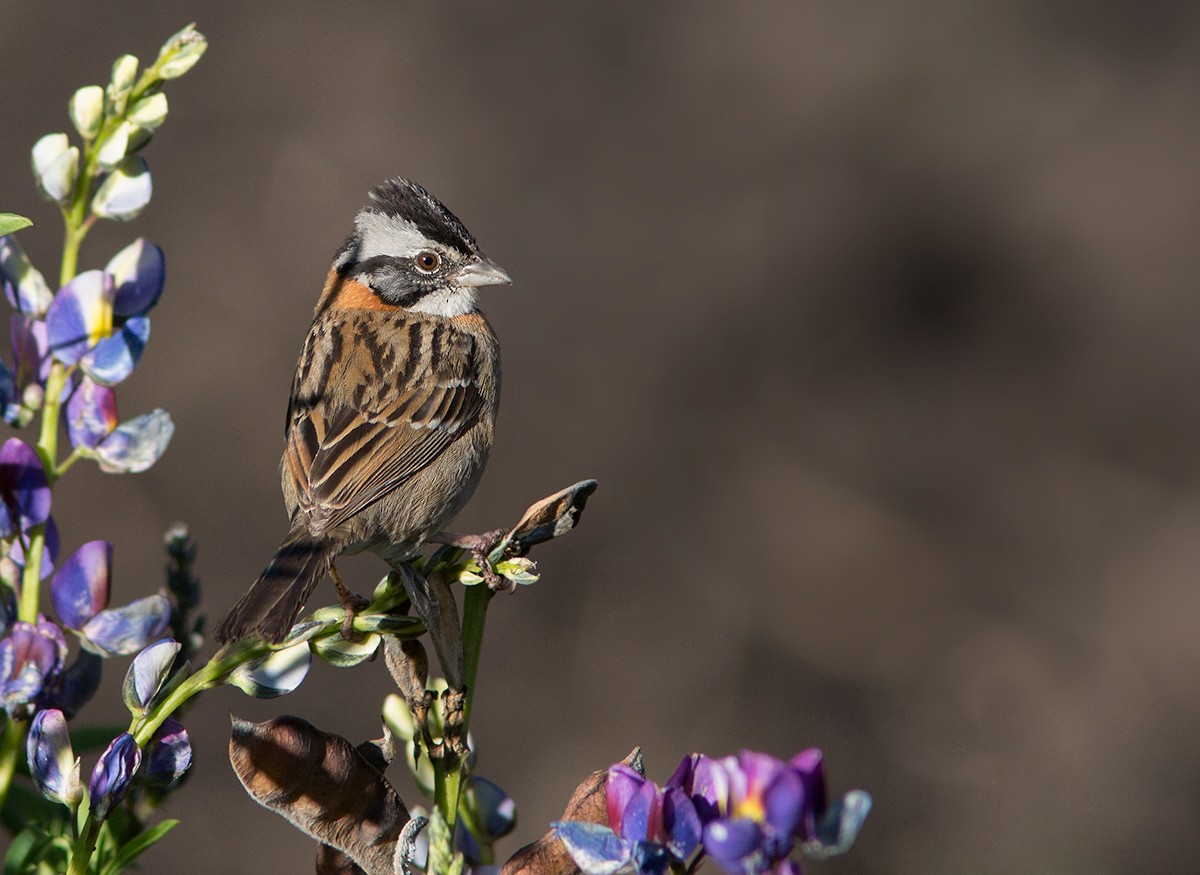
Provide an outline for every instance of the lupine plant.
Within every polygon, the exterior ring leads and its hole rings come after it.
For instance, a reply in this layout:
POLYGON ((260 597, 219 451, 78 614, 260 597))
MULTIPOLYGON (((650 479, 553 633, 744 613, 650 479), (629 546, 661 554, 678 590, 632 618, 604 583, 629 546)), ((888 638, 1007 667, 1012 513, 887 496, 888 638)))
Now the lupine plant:
POLYGON ((138 366, 166 278, 164 252, 139 237, 93 269, 78 271, 82 244, 97 220, 133 221, 152 198, 151 176, 143 151, 167 117, 166 83, 188 72, 205 52, 206 40, 190 25, 170 38, 144 69, 132 54, 116 59, 108 84, 81 87, 67 103, 75 135, 49 133, 32 147, 33 172, 41 192, 59 207, 65 231, 57 285, 53 289, 13 236, 31 221, 0 212, 0 276, 11 307, 12 367, 0 361, 0 417, 20 432, 0 445, 0 820, 11 835, 4 873, 120 874, 177 823, 154 814, 192 767, 191 743, 180 717, 198 694, 226 684, 263 699, 287 695, 303 682, 314 656, 346 669, 382 655, 397 688, 382 701, 382 737, 356 745, 287 714, 258 725, 234 718, 229 761, 250 796, 317 840, 318 873, 570 873, 691 873, 707 861, 733 875, 798 874, 797 855, 824 858, 849 849, 872 803, 862 790, 828 801, 820 751, 808 749, 786 761, 752 751, 721 759, 691 753, 662 787, 645 778, 639 752, 583 781, 547 835, 497 865, 496 844, 515 824, 515 803, 502 789, 476 773, 471 717, 487 609, 493 595, 538 581, 530 549, 573 529, 597 483, 588 479, 533 504, 490 551, 469 552, 447 545, 390 572, 350 620, 339 605, 319 608, 300 620, 278 646, 254 639, 226 646, 193 669, 204 643, 194 546, 182 525, 166 533, 167 578, 160 590, 111 607, 113 543, 100 540, 80 544, 60 561, 60 546, 73 543, 53 520, 55 484, 81 459, 113 475, 146 471, 163 455, 174 431, 164 409, 120 420, 115 390, 138 366), (132 718, 125 729, 83 727, 79 714, 96 692, 106 662, 128 657, 122 696, 132 718), (396 759, 404 763, 424 801, 408 807, 384 774, 396 759), (432 675, 425 640, 432 644, 442 676, 432 675))

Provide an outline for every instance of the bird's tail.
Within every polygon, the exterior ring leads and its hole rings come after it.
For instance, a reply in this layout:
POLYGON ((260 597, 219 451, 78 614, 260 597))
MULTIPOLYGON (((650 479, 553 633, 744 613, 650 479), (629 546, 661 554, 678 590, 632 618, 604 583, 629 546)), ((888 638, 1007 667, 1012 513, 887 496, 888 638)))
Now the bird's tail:
POLYGON ((327 573, 333 557, 332 543, 327 539, 315 538, 305 531, 291 533, 278 549, 271 561, 253 585, 224 616, 214 632, 217 641, 223 644, 237 641, 257 633, 268 643, 279 643, 285 638, 316 584, 327 573))

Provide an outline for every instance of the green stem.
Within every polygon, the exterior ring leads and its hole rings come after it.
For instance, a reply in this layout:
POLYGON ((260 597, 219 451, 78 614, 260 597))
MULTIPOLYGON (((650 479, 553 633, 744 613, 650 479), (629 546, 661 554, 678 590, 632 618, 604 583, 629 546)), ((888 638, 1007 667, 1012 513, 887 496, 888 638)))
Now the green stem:
MULTIPOLYGON (((59 422, 61 410, 61 397, 69 376, 69 369, 58 362, 53 362, 47 381, 39 438, 36 448, 46 473, 48 482, 52 487, 59 474, 57 463, 59 422)), ((33 527, 30 532, 30 541, 26 555, 26 563, 22 576, 18 616, 23 622, 36 623, 39 607, 42 557, 45 541, 45 523, 33 527)))
POLYGON ((52 486, 58 475, 58 443, 61 408, 61 398, 70 375, 70 369, 60 362, 54 361, 47 379, 38 444, 38 450, 52 486))
MULTIPOLYGON (((139 747, 144 748, 168 716, 174 712, 196 694, 219 685, 237 665, 261 655, 262 647, 245 647, 230 651, 220 651, 200 669, 188 678, 175 689, 148 714, 140 719, 135 719, 130 729, 139 747)), ((73 849, 68 875, 85 875, 102 825, 89 812, 73 849)))
POLYGON ((463 680, 465 687, 465 697, 462 733, 465 739, 468 730, 481 653, 487 608, 494 593, 484 584, 477 584, 465 588, 462 628, 463 654, 463 680))
POLYGON ((465 762, 464 758, 447 756, 443 759, 434 759, 434 801, 437 808, 450 828, 452 836, 456 820, 465 762))
POLYGON ((72 850, 70 866, 66 875, 85 875, 101 829, 102 822, 94 820, 89 813, 84 827, 72 850))
POLYGON ((21 721, 15 721, 10 719, 6 725, 2 741, 0 741, 0 810, 2 810, 14 773, 18 754, 24 746, 25 723, 21 721))
POLYGON ((144 747, 167 718, 196 694, 220 685, 238 665, 263 655, 261 646, 234 650, 229 652, 220 651, 202 667, 172 691, 145 716, 135 720, 130 730, 139 746, 144 747))
POLYGON ((73 450, 68 456, 57 468, 54 475, 56 479, 60 477, 76 463, 79 459, 84 457, 77 450, 73 450))
POLYGON ((36 623, 39 609, 40 568, 45 542, 45 523, 34 526, 30 531, 30 539, 26 554, 26 564, 22 576, 18 609, 18 619, 28 623, 36 623))

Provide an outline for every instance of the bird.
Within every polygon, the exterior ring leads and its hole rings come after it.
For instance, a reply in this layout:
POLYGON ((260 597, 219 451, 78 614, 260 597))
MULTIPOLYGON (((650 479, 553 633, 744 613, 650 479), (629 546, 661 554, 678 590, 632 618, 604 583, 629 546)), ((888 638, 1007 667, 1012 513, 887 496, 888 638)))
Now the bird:
POLYGON ((464 224, 421 185, 396 176, 377 186, 355 218, 353 231, 336 254, 317 303, 294 375, 287 412, 280 480, 291 527, 267 567, 215 628, 216 641, 226 645, 257 635, 273 645, 285 639, 317 583, 329 572, 350 621, 356 597, 348 592, 334 564, 338 555, 370 549, 394 566, 411 559, 469 499, 480 480, 493 442, 501 379, 498 340, 476 301, 478 288, 512 283, 507 272, 484 254, 464 224))

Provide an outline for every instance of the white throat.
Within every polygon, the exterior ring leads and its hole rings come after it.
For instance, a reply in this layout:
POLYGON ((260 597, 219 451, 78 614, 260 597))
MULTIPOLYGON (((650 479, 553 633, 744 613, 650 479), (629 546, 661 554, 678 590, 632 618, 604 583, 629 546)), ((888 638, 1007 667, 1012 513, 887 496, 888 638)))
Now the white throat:
POLYGON ((407 308, 411 311, 445 317, 461 316, 476 310, 476 297, 473 289, 460 287, 448 287, 430 293, 421 298, 417 303, 407 308))

